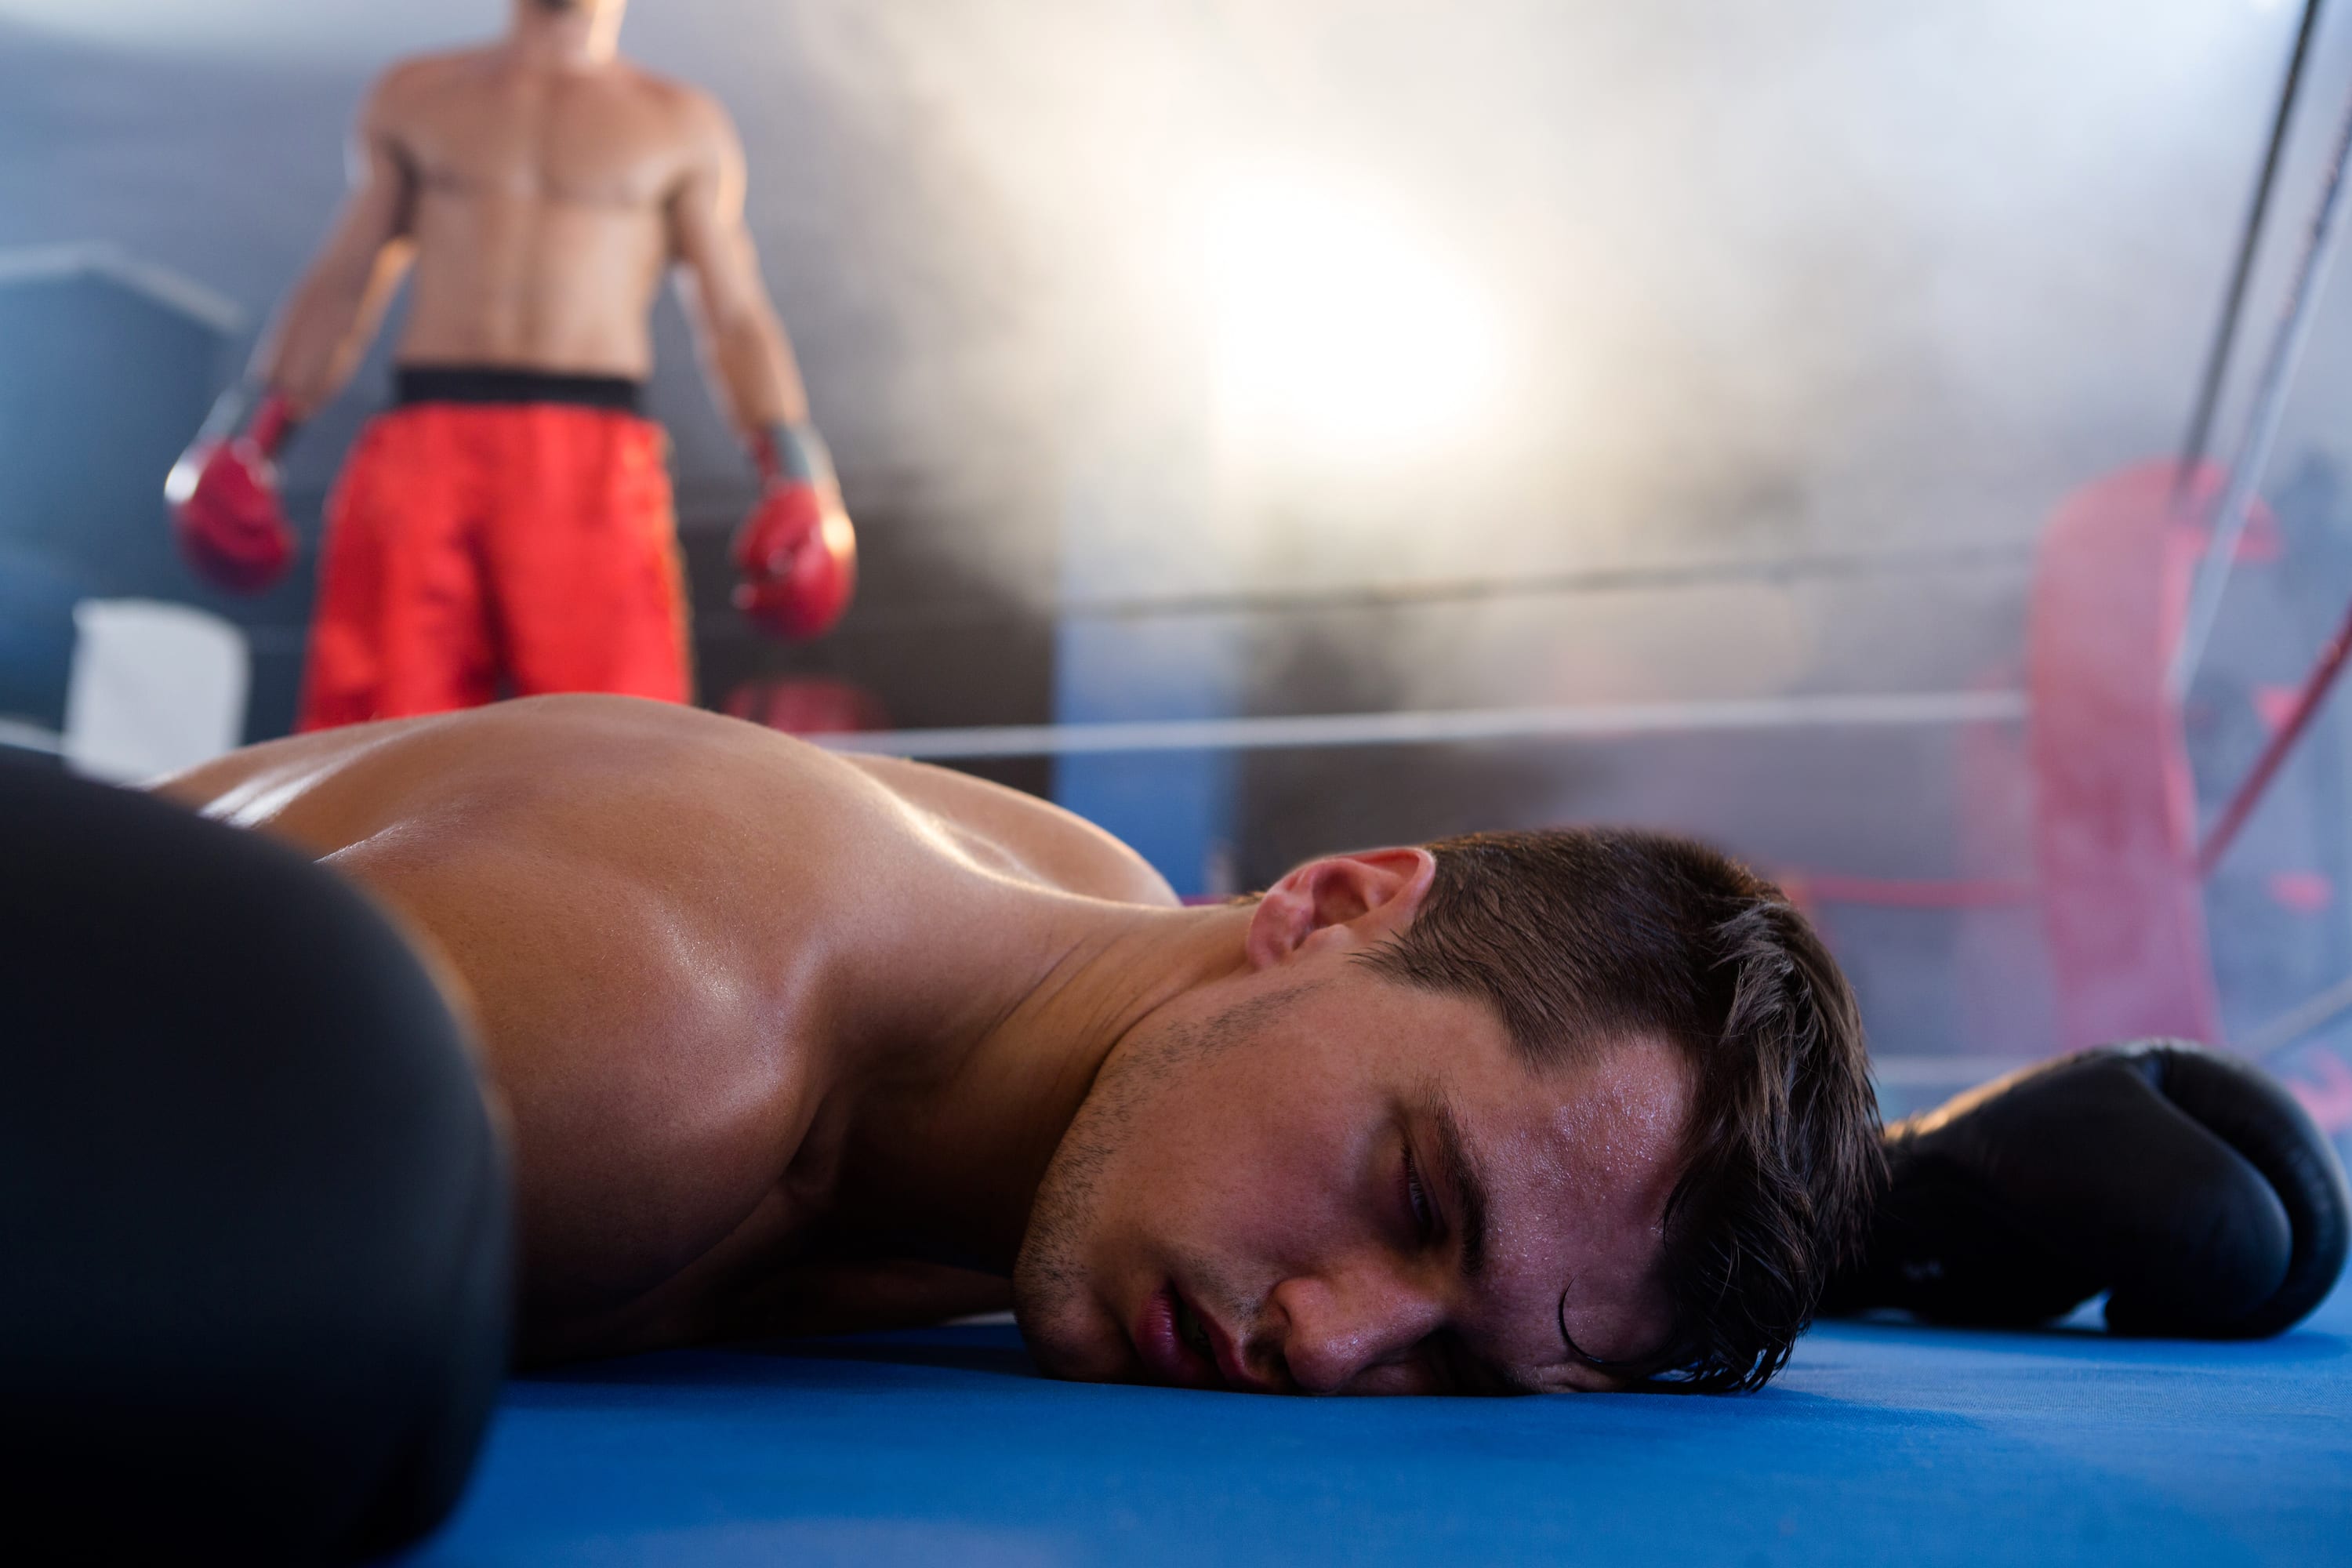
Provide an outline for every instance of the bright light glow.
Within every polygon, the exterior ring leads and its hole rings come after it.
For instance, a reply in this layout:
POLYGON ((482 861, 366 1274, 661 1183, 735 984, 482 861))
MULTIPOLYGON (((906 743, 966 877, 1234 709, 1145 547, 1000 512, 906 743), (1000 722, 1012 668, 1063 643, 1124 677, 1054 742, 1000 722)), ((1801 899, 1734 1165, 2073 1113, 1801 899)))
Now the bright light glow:
POLYGON ((1207 258, 1219 417, 1229 437, 1245 448, 1276 458, 1316 458, 1366 463, 1430 455, 1455 443, 1487 413, 1496 375, 1493 326, 1478 289, 1430 236, 1326 180, 1262 176, 1234 181, 1210 206, 1207 258))

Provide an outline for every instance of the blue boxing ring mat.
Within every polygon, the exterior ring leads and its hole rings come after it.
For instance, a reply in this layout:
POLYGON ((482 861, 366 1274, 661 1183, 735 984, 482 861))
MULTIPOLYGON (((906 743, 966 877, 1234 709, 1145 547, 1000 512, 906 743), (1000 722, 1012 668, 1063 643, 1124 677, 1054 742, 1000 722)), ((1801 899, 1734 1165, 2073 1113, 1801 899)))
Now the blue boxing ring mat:
POLYGON ((1783 1376, 1750 1396, 1557 1395, 1512 1399, 1306 1399, 1056 1383, 1037 1376, 1011 1326, 986 1325, 642 1356, 575 1366, 509 1384, 472 1489, 451 1526, 404 1565, 584 1564, 1580 1563, 1959 1565, 2024 1563, 2298 1564, 2352 1562, 2352 1291, 2340 1290, 2309 1321, 2276 1340, 2222 1343, 2126 1340, 2085 1327, 2028 1332, 1950 1331, 1893 1321, 1825 1323, 1803 1338, 1783 1376))

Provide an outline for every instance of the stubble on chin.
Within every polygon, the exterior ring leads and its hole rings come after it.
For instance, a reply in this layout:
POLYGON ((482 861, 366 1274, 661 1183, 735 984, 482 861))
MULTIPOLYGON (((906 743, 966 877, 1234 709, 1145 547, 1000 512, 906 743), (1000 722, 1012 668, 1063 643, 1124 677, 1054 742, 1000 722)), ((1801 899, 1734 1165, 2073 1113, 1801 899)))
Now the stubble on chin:
POLYGON ((1088 1350, 1090 1319, 1112 1317, 1111 1305, 1093 1300, 1092 1279, 1084 1255, 1094 1234, 1104 1172, 1129 1139, 1140 1110, 1184 1070, 1251 1037, 1318 984, 1309 983, 1236 1004, 1207 1018, 1173 1025, 1128 1048, 1113 1052, 1049 1162, 1033 1205, 1013 1274, 1015 1319, 1041 1367, 1052 1376, 1104 1381, 1120 1374, 1129 1360, 1125 1324, 1113 1322, 1114 1350, 1088 1350))
POLYGON ((1100 1381, 1116 1375, 1116 1368, 1087 1366, 1089 1342, 1097 1339, 1087 1320, 1104 1310, 1090 1300, 1089 1273, 1082 1257, 1099 1201, 1103 1173, 1127 1139, 1138 1109, 1173 1071, 1174 1054, 1154 1048, 1140 1062, 1120 1058, 1106 1066, 1054 1152, 1032 1205, 1012 1277, 1015 1321, 1044 1371, 1054 1376, 1100 1381))

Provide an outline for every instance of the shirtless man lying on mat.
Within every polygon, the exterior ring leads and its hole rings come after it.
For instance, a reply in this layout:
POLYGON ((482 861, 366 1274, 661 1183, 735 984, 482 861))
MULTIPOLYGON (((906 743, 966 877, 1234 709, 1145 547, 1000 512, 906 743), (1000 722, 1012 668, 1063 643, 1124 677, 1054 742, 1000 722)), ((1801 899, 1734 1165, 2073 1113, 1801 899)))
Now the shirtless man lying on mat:
POLYGON ((1778 890, 1713 850, 1651 833, 1577 828, 1497 834, 1318 858, 1247 901, 1191 909, 1120 843, 1047 803, 929 765, 835 755, 751 724, 635 699, 573 695, 296 737, 236 752, 161 785, 169 805, 18 767, 0 767, 0 819, 15 836, 0 921, 22 1045, 1 1103, 0 1224, 20 1286, 0 1370, 23 1489, 49 1508, 139 1475, 229 1521, 382 1545, 437 1519, 464 1475, 513 1338, 525 1363, 808 1331, 919 1324, 1010 1305, 1040 1366, 1064 1377, 1320 1394, 1756 1387, 1779 1369, 1816 1308, 1895 1304, 1954 1321, 2031 1323, 2109 1289, 2109 1321, 2144 1332, 2274 1332, 2316 1305, 2344 1261, 2343 1176, 2310 1120, 2256 1070, 2180 1045, 2090 1053, 2004 1081, 1882 1139, 1853 994, 1814 933, 1778 890), (506 1288, 502 1150, 510 1171, 517 1289, 506 1288))
POLYGON ((1188 909, 1133 851, 1053 805, 943 769, 890 759, 840 757, 751 725, 625 700, 560 699, 259 745, 180 776, 163 792, 218 820, 286 838, 380 897, 456 977, 512 1125, 521 1252, 520 1353, 533 1362, 780 1331, 921 1322, 1013 1306, 1042 1365, 1063 1376, 1328 1393, 1587 1388, 1675 1368, 1727 1386, 1759 1380, 1784 1356, 1869 1194, 1879 1135, 1851 993, 1809 929, 1771 889, 1711 851, 1641 834, 1545 833, 1335 856, 1300 866, 1253 903, 1188 909))

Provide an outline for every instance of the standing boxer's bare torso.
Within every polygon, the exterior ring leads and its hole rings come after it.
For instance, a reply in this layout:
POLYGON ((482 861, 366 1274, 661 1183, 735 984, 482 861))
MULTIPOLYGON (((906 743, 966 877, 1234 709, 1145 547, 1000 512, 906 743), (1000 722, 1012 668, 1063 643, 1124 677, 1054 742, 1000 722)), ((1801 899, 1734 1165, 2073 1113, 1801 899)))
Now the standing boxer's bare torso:
POLYGON ((703 96, 617 59, 570 68, 521 59, 503 46, 409 61, 385 78, 370 129, 404 174, 408 193, 407 236, 415 247, 410 310, 396 355, 404 363, 512 366, 555 373, 645 377, 652 362, 647 314, 676 247, 673 204, 710 153, 721 121, 703 96))
MULTIPOLYGON (((943 1151, 969 1150, 992 1101, 1040 1099, 1039 1085, 987 1079, 978 1044, 1025 1009, 1059 1007, 1093 1017, 1118 1005, 1073 979, 1108 928, 1165 932, 1174 898, 1148 866, 1113 838, 1049 805, 965 776, 902 761, 839 759, 773 732, 691 710, 616 698, 559 697, 310 735, 247 749, 167 782, 162 792, 222 820, 283 837, 366 887, 407 921, 467 1004, 513 1131, 523 1261, 522 1353, 541 1359, 764 1331, 922 1321, 1010 1305, 1004 1280, 944 1265, 965 1247, 1008 1258, 1018 1237, 992 1234, 1021 1205, 944 1173, 943 1151)), ((1011 1190, 1036 1181, 1052 1152, 1052 1137, 991 1155, 1011 1190)), ((1076 1106, 1087 1084, 1055 1082, 1042 1098, 1076 1106)))

